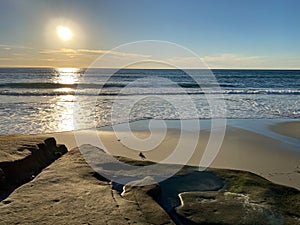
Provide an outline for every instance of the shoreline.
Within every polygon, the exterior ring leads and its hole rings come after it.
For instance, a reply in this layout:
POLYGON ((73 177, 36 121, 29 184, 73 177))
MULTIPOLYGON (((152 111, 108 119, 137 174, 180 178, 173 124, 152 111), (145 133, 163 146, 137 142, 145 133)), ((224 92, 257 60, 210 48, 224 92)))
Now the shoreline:
POLYGON ((300 139, 300 123, 294 123, 291 121, 287 121, 279 124, 274 124, 276 125, 271 126, 271 130, 278 133, 287 136, 291 136, 289 137, 300 139))

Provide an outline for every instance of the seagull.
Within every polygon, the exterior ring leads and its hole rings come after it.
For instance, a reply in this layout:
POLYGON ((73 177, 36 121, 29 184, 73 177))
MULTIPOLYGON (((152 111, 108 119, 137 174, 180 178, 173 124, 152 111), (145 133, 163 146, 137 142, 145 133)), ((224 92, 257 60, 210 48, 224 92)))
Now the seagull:
POLYGON ((139 156, 140 158, 144 160, 145 159, 146 159, 145 155, 141 152, 140 151, 139 156))

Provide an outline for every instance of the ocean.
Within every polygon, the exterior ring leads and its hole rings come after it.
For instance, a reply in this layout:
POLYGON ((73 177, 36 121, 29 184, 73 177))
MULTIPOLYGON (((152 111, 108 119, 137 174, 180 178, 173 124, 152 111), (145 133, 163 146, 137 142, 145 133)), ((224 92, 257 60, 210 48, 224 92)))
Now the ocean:
POLYGON ((159 69, 127 69, 115 70, 109 69, 41 68, 0 68, 0 134, 14 134, 18 133, 29 134, 58 132, 104 126, 129 121, 134 121, 144 119, 192 119, 197 118, 204 119, 217 118, 240 119, 289 119, 300 118, 300 70, 193 70, 159 69))

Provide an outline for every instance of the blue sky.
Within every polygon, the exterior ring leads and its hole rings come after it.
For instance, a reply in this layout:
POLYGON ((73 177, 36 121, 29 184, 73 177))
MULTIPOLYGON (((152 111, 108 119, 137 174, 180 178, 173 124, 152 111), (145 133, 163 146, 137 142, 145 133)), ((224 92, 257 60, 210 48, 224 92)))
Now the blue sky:
MULTIPOLYGON (((300 1, 296 0, 243 0, 155 0, 150 1, 142 0, 101 0, 50 0, 0 0, 0 27, 1 31, 0 40, 0 66, 47 66, 60 67, 87 66, 98 57, 119 45, 142 40, 156 40, 169 41, 183 46, 193 51, 212 68, 300 68, 300 1), (55 28, 60 24, 69 27, 73 32, 73 39, 65 43, 57 37, 55 28)), ((107 67, 114 66, 113 57, 107 67)), ((170 53, 168 57, 181 57, 170 53)), ((151 49, 157 54, 161 49, 151 49)), ((134 52, 142 55, 144 52, 134 52)), ((124 53, 123 57, 130 57, 124 53)))

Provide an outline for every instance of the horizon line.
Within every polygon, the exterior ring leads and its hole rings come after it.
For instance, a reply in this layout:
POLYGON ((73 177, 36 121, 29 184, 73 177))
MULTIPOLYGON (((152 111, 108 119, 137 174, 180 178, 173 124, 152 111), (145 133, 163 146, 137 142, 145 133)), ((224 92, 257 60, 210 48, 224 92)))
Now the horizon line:
POLYGON ((123 69, 140 70, 148 70, 146 69, 153 70, 211 70, 209 69, 214 70, 300 70, 300 68, 237 68, 239 67, 231 68, 154 68, 124 68, 104 67, 90 67, 92 68, 86 67, 64 67, 46 66, 0 66, 1 69, 5 68, 8 69, 14 69, 12 68, 21 69, 36 69, 40 68, 49 69, 68 68, 85 69, 110 69, 119 70, 123 69))

